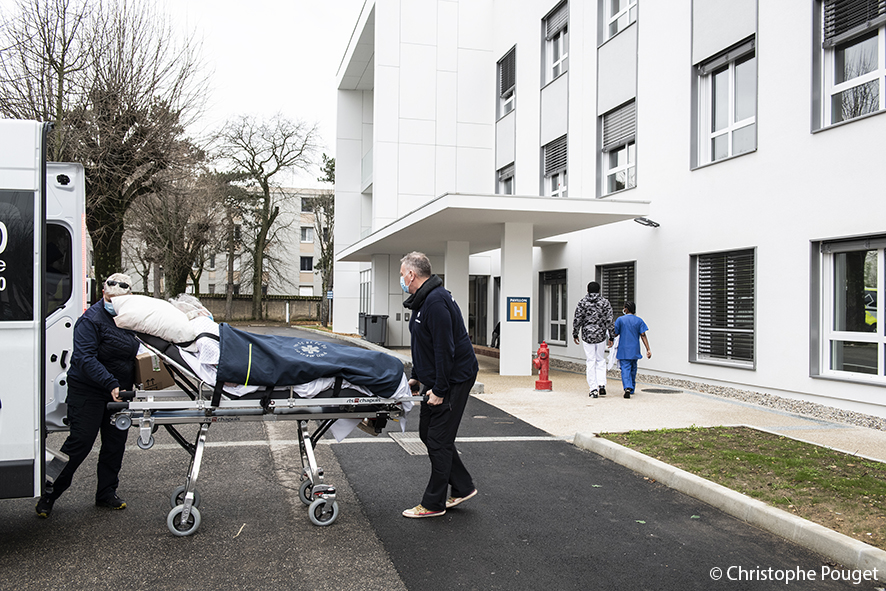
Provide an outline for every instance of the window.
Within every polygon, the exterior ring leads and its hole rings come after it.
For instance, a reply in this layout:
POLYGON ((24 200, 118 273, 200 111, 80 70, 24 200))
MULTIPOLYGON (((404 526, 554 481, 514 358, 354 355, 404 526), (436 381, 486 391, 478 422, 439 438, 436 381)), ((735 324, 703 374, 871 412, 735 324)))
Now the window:
POLYGON ((607 39, 613 37, 629 25, 637 20, 637 0, 603 0, 605 8, 605 15, 607 26, 607 39))
POLYGON ((313 272, 313 257, 302 256, 300 259, 300 271, 305 272, 313 272))
POLYGON ((544 146, 543 150, 544 166, 544 194, 553 197, 567 197, 567 136, 565 135, 544 146))
POLYGON ((300 228, 301 232, 301 242, 310 243, 314 242, 314 228, 310 226, 304 226, 300 228))
POLYGON ((216 293, 216 284, 208 284, 208 292, 211 296, 212 295, 216 293))
POLYGON ((515 69, 516 63, 515 48, 512 48, 498 63, 499 117, 504 116, 515 108, 515 69))
POLYGON ((603 116, 603 167, 604 171, 602 195, 606 195, 636 186, 636 154, 635 131, 636 126, 635 107, 636 102, 632 101, 622 106, 617 108, 603 116))
POLYGON ((849 120, 886 109, 886 36, 886 3, 882 0, 825 0, 822 4, 822 85, 823 89, 822 112, 823 126, 849 120))
POLYGON ((886 331, 877 321, 883 314, 884 300, 877 295, 884 290, 884 265, 886 261, 886 235, 877 237, 823 243, 814 256, 820 257, 820 286, 813 286, 819 293, 821 314, 820 327, 821 341, 818 348, 817 370, 812 373, 818 375, 886 384, 886 331))
POLYGON ((301 209, 302 213, 314 213, 314 207, 313 198, 301 198, 301 209))
POLYGON ((754 151, 756 147, 757 72, 754 39, 750 39, 711 59, 701 63, 698 67, 698 106, 699 120, 698 161, 700 165, 754 151))
POLYGON ((57 223, 50 222, 46 224, 46 268, 45 282, 46 308, 45 317, 62 308, 69 301, 73 294, 73 239, 71 233, 66 226, 57 223))
POLYGON ((299 296, 313 296, 314 294, 314 287, 312 286, 299 286, 299 296))
POLYGON ((546 66, 545 83, 552 81, 568 70, 568 2, 563 2, 544 18, 545 44, 545 62, 546 66))
POLYGON ((514 164, 509 165, 504 167, 498 171, 497 194, 506 195, 515 195, 514 180, 514 164))
POLYGON ((566 270, 549 271, 541 273, 540 282, 543 287, 544 333, 544 340, 550 344, 566 345, 569 334, 567 334, 567 293, 566 270))
POLYGON ((610 302, 613 312, 613 319, 620 317, 626 301, 635 301, 635 262, 624 263, 598 266, 596 275, 601 287, 601 295, 610 302))
POLYGON ((690 348, 690 361, 720 363, 753 368, 755 361, 755 249, 692 256, 692 266, 693 289, 691 293, 694 326, 690 333, 695 343, 690 348))
POLYGON ((366 314, 370 313, 371 307, 371 269, 360 271, 359 280, 359 313, 366 314))

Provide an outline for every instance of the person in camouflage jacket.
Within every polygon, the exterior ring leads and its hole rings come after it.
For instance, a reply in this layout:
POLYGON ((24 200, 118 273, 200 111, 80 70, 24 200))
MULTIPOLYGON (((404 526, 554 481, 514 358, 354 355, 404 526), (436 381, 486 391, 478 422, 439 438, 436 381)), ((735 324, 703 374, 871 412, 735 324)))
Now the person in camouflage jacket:
POLYGON ((606 368, 605 351, 607 345, 611 346, 614 333, 613 313, 609 301, 600 295, 600 285, 596 282, 590 282, 587 287, 588 294, 580 300, 575 310, 573 324, 573 339, 576 344, 582 343, 586 357, 586 373, 589 390, 589 396, 596 398, 600 395, 606 395, 606 368))

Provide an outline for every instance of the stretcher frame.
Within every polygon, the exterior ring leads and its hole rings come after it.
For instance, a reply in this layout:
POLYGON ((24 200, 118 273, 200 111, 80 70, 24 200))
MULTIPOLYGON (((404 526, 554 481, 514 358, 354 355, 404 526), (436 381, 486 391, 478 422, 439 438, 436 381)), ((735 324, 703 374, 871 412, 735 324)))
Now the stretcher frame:
POLYGON ((397 419, 404 414, 401 401, 420 402, 423 396, 413 396, 396 399, 365 395, 348 387, 340 387, 341 381, 336 380, 336 388, 324 391, 312 398, 301 398, 292 387, 266 389, 260 399, 233 399, 213 397, 215 386, 200 379, 190 369, 150 344, 140 339, 144 346, 160 358, 180 390, 144 390, 137 388, 131 392, 120 392, 124 401, 108 403, 108 408, 114 412, 110 419, 118 429, 127 430, 135 424, 138 429, 137 446, 145 451, 154 445, 153 433, 162 425, 172 437, 191 457, 185 484, 174 489, 170 496, 171 509, 167 516, 167 528, 176 536, 189 536, 196 532, 202 521, 199 509, 200 495, 196 486, 205 449, 209 427, 214 423, 294 420, 298 422, 298 440, 302 465, 301 483, 298 495, 301 502, 307 506, 310 521, 318 526, 328 526, 335 522, 339 512, 335 486, 324 482, 324 470, 318 465, 314 451, 319 441, 338 419, 371 419, 376 433, 380 433, 389 419, 397 419), (192 444, 175 426, 186 424, 200 425, 195 440, 192 444), (309 426, 310 421, 319 421, 312 433, 309 426))

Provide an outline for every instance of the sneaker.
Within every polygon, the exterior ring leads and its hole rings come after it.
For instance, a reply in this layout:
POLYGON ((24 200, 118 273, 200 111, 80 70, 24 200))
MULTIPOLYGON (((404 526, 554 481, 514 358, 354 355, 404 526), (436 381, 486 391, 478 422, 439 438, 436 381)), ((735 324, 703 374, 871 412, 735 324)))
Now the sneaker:
POLYGON ((599 389, 599 396, 606 396, 607 393, 606 392, 605 386, 601 386, 599 389))
POLYGON ((112 497, 104 500, 96 500, 95 505, 98 507, 102 507, 117 510, 121 510, 126 508, 126 502, 123 500, 115 493, 112 497))
POLYGON ((374 420, 364 419, 356 426, 364 432, 373 436, 377 436, 381 433, 376 432, 374 422, 374 420))
POLYGON ((473 497, 478 493, 477 489, 475 489, 470 493, 463 497, 457 497, 449 496, 446 502, 446 509, 450 509, 473 497))
POLYGON ((629 399, 631 398, 631 393, 632 395, 633 391, 632 389, 626 389, 624 392, 624 398, 629 399))
POLYGON ((432 511, 425 508, 420 504, 415 507, 404 511, 403 510, 402 515, 409 518, 420 518, 441 516, 445 514, 447 510, 432 511))
POLYGON ((598 398, 598 390, 593 390, 589 393, 589 397, 596 398, 598 398))
POLYGON ((41 496, 38 501, 35 507, 36 512, 39 517, 44 519, 49 517, 52 511, 55 500, 49 497, 45 496, 41 496))

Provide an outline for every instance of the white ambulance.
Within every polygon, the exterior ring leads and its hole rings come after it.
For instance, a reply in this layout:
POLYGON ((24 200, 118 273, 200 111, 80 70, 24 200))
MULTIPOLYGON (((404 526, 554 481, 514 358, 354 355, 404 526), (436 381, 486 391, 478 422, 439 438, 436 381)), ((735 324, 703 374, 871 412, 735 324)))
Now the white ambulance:
POLYGON ((66 372, 72 353, 74 323, 88 305, 88 238, 85 226, 85 183, 83 167, 78 164, 46 162, 46 143, 51 124, 37 122, 0 119, 0 498, 40 497, 46 478, 58 473, 65 458, 46 449, 46 436, 49 431, 66 430, 66 372))

